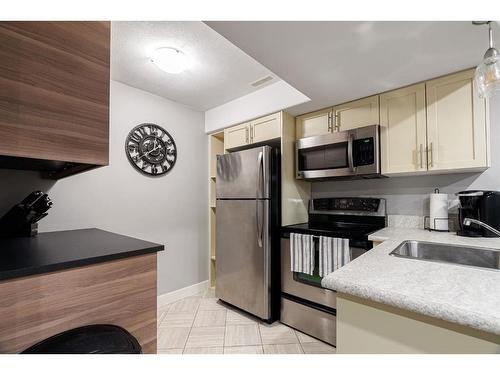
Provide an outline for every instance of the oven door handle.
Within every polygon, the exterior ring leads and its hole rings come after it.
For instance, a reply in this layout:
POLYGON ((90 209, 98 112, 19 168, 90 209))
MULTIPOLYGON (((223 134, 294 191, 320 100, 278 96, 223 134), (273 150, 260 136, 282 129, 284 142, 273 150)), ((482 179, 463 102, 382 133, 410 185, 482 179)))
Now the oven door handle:
POLYGON ((356 168, 354 165, 353 150, 354 134, 350 133, 348 139, 348 145, 347 152, 349 168, 352 173, 354 173, 356 172, 356 168))

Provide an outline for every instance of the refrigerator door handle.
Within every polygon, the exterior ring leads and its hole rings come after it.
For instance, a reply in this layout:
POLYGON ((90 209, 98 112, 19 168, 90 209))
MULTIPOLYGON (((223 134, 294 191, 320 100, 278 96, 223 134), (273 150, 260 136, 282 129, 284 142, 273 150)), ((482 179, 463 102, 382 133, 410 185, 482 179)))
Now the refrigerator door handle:
POLYGON ((263 154, 264 153, 260 152, 258 158, 258 175, 257 179, 256 200, 256 214, 257 236, 259 248, 263 246, 263 225, 261 216, 260 211, 260 199, 258 199, 262 197, 262 188, 263 166, 263 154))
POLYGON ((262 187, 263 177, 263 152, 261 151, 258 156, 257 167, 257 178, 256 197, 257 199, 262 198, 263 198, 263 191, 262 187))
POLYGON ((256 202, 257 232, 257 237, 258 245, 261 249, 263 246, 263 228, 264 226, 262 222, 263 220, 261 212, 264 211, 260 209, 261 204, 265 202, 262 200, 258 200, 257 198, 256 202))

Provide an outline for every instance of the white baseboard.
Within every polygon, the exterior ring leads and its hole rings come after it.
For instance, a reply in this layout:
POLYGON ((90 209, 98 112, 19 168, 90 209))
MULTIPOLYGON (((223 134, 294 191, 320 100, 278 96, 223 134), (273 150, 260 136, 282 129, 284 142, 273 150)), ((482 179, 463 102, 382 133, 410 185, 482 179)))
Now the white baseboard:
POLYGON ((187 297, 193 296, 197 294, 206 290, 207 290, 210 281, 206 280, 205 281, 195 284, 188 286, 184 288, 160 295, 157 298, 157 306, 160 307, 164 305, 167 305, 174 302, 187 297))

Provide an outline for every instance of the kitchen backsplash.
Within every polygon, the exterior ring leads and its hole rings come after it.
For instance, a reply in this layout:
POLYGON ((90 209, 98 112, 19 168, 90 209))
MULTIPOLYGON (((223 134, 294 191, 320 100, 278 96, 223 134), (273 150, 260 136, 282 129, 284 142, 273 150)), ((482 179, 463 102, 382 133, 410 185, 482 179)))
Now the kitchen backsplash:
POLYGON ((417 228, 422 229, 424 226, 424 221, 422 216, 412 215, 388 215, 387 220, 387 226, 391 227, 402 228, 417 228))
POLYGON ((477 173, 403 177, 392 177, 373 180, 331 181, 316 182, 312 184, 312 197, 317 198, 339 196, 377 197, 386 199, 387 207, 387 214, 393 215, 417 216, 421 217, 429 215, 429 196, 437 187, 443 193, 449 194, 449 211, 451 215, 457 213, 458 200, 454 193, 470 189, 493 190, 500 190, 500 166, 496 165, 482 173, 477 173))
POLYGON ((347 196, 376 197, 386 199, 386 203, 388 218, 388 226, 406 228, 424 228, 424 217, 429 215, 429 195, 438 187, 442 193, 448 193, 449 209, 449 225, 450 231, 454 231, 458 226, 458 200, 454 193, 459 191, 471 189, 483 189, 500 190, 500 185, 495 187, 490 185, 491 177, 497 172, 493 167, 482 173, 455 174, 427 176, 395 177, 372 180, 328 181, 312 183, 312 197, 317 198, 339 196, 347 196))
MULTIPOLYGON (((387 220, 387 227, 404 228, 408 228, 421 229, 428 228, 429 224, 428 220, 424 216, 410 215, 388 215, 387 220)), ((449 214, 448 226, 450 232, 454 232, 458 230, 458 214, 453 212, 449 214)))

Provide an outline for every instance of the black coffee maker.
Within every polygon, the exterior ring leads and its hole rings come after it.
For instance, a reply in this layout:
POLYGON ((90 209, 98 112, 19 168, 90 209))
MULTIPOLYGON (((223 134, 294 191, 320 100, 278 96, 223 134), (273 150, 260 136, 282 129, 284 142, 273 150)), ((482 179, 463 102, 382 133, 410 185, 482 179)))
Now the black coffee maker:
POLYGON ((496 191, 470 190, 460 192, 456 194, 460 201, 459 214, 459 229, 457 234, 461 236, 472 237, 498 237, 487 229, 474 223, 466 226, 463 222, 465 218, 478 220, 500 231, 500 192, 496 191))

